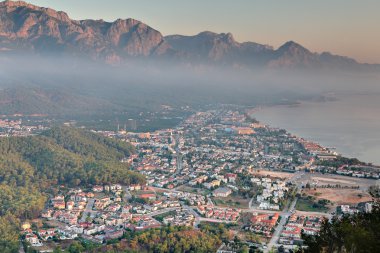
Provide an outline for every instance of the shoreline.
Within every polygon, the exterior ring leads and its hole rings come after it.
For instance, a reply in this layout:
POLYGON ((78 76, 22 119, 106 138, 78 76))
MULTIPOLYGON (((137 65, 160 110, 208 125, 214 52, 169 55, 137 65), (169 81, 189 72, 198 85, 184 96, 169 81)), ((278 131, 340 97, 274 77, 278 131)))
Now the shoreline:
MULTIPOLYGON (((270 122, 264 119, 258 114, 262 114, 269 110, 284 110, 288 109, 292 110, 295 108, 304 108, 308 106, 332 104, 329 102, 338 102, 342 100, 338 99, 337 100, 323 101, 300 101, 296 104, 282 105, 284 104, 272 105, 261 106, 254 108, 250 109, 247 114, 254 119, 270 127, 279 128, 286 130, 287 132, 299 138, 314 142, 329 150, 337 152, 341 156, 349 158, 354 158, 358 159, 362 162, 367 164, 371 164, 376 167, 380 167, 380 163, 377 161, 372 161, 367 159, 363 159, 360 154, 356 155, 351 153, 356 150, 349 152, 348 150, 344 150, 344 148, 339 147, 339 143, 336 141, 333 143, 329 141, 325 141, 322 139, 327 139, 329 132, 326 132, 324 138, 320 137, 324 134, 316 134, 310 133, 314 131, 308 130, 308 127, 304 127, 302 131, 298 131, 298 130, 289 126, 290 122, 286 124, 272 124, 275 122, 270 122)), ((348 147, 355 147, 352 144, 348 147)), ((357 150, 356 153, 360 153, 357 150)))

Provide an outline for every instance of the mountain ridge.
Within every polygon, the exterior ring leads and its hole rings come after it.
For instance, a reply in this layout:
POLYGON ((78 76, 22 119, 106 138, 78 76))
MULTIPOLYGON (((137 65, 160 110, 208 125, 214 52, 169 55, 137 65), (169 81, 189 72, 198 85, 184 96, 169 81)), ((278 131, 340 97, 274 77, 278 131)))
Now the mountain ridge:
POLYGON ((336 68, 353 70, 354 69, 372 69, 380 66, 375 64, 362 64, 351 58, 343 56, 338 56, 328 52, 318 53, 312 52, 296 42, 289 41, 276 49, 270 46, 252 42, 237 42, 231 33, 217 33, 206 31, 193 36, 177 35, 163 36, 159 31, 140 21, 131 18, 125 19, 118 19, 112 22, 88 19, 82 20, 72 20, 67 13, 49 8, 41 7, 22 1, 6 1, 0 2, 0 54, 8 54, 26 51, 41 54, 55 53, 73 56, 87 57, 93 60, 100 60, 112 64, 118 64, 135 58, 148 59, 156 59, 195 64, 201 63, 248 67, 281 68, 336 68))

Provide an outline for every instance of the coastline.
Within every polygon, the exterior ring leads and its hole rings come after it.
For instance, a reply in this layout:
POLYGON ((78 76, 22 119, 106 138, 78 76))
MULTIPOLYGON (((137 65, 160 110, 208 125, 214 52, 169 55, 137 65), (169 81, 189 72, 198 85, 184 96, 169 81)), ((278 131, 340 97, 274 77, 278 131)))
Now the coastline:
MULTIPOLYGON (((337 114, 344 119, 334 116, 334 107, 341 107, 347 103, 348 100, 340 99, 325 101, 300 101, 295 105, 280 105, 260 106, 249 111, 249 115, 262 123, 272 127, 281 128, 296 136, 315 142, 326 148, 332 149, 345 157, 352 158, 357 158, 365 163, 380 164, 380 159, 376 155, 376 151, 380 149, 380 145, 377 141, 380 137, 376 131, 376 123, 374 126, 368 125, 364 127, 360 127, 360 123, 364 123, 361 117, 356 118, 354 117, 347 117, 347 115, 337 114), (374 131, 373 136, 365 127, 374 131), (343 120, 348 121, 347 125, 343 120), (353 125, 351 129, 349 124, 353 125), (373 147, 373 152, 370 148, 373 147)), ((357 113, 359 116, 364 114, 357 113)), ((380 125, 380 119, 377 123, 380 125)))

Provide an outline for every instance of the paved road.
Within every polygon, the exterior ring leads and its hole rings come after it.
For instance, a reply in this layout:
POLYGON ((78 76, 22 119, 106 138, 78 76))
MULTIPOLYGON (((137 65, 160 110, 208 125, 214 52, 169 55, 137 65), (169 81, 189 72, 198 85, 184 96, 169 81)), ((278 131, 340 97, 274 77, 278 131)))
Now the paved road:
POLYGON ((177 193, 184 193, 183 191, 179 191, 174 189, 170 189, 162 188, 158 187, 150 186, 150 189, 154 191, 157 191, 155 190, 160 191, 170 192, 177 193))
POLYGON ((91 198, 89 198, 85 209, 82 214, 82 216, 80 220, 80 222, 85 222, 88 215, 90 213, 95 212, 92 210, 95 202, 95 199, 91 198))
POLYGON ((208 203, 207 204, 213 207, 215 206, 215 205, 211 198, 209 197, 207 197, 207 201, 208 203))
POLYGON ((19 252, 20 253, 25 253, 25 251, 22 243, 20 241, 19 252))
POLYGON ((254 202, 254 197, 252 197, 249 202, 248 208, 250 209, 254 207, 252 207, 253 200, 254 202))
POLYGON ((125 202, 129 202, 127 201, 130 200, 132 197, 131 193, 129 191, 127 186, 125 186, 123 187, 125 202))
POLYGON ((195 218, 193 226, 195 228, 197 228, 201 221, 200 219, 202 218, 192 207, 185 205, 184 204, 183 208, 189 211, 195 218))
POLYGON ((182 207, 187 210, 193 215, 195 215, 193 216, 197 218, 202 217, 195 211, 194 210, 192 207, 185 205, 182 207))
POLYGON ((179 174, 181 173, 183 167, 182 162, 182 155, 180 151, 181 151, 179 147, 179 134, 175 135, 175 142, 174 149, 176 153, 176 170, 172 177, 174 177, 179 174))
POLYGON ((200 217, 199 219, 200 223, 202 221, 206 222, 219 223, 236 223, 232 221, 221 220, 217 219, 207 218, 200 217))
POLYGON ((294 211, 298 198, 295 198, 290 205, 289 209, 285 210, 280 214, 281 218, 281 219, 275 230, 269 243, 266 249, 264 249, 264 253, 268 252, 273 248, 271 247, 276 246, 278 245, 277 243, 281 234, 288 219, 292 214, 293 210, 294 211))
MULTIPOLYGON (((279 246, 278 241, 286 223, 288 219, 292 214, 295 209, 296 204, 298 200, 297 196, 295 198, 288 207, 283 210, 284 211, 280 213, 281 219, 275 230, 269 243, 268 244, 266 249, 264 249, 264 253, 266 253, 270 251, 274 246, 279 246)), ((297 185, 297 193, 300 193, 302 188, 304 177, 305 179, 305 173, 303 172, 298 172, 293 176, 286 181, 291 182, 295 182, 297 185)))
POLYGON ((169 212, 179 209, 181 208, 179 207, 173 207, 171 208, 167 208, 163 209, 153 212, 152 212, 147 215, 151 217, 163 214, 169 212))

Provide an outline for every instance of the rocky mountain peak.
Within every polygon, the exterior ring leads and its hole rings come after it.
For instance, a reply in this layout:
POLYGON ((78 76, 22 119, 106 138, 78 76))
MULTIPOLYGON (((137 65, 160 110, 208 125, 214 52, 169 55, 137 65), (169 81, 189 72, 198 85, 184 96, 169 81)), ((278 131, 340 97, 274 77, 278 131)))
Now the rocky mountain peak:
POLYGON ((288 41, 280 47, 279 48, 277 51, 281 54, 285 53, 300 54, 311 54, 311 52, 307 49, 301 45, 293 41, 288 41))
POLYGON ((251 67, 249 66, 302 67, 340 66, 353 69, 361 65, 352 59, 325 53, 319 54, 313 53, 294 41, 288 41, 276 50, 269 46, 251 42, 238 43, 231 33, 217 33, 206 31, 193 36, 174 35, 163 37, 161 33, 144 23, 134 19, 118 19, 113 22, 107 22, 103 20, 73 20, 64 12, 33 5, 23 1, 8 1, 0 2, 0 53, 8 53, 29 51, 35 53, 56 53, 68 55, 85 56, 95 60, 99 59, 111 63, 119 63, 131 57, 140 57, 147 58, 161 56, 166 59, 189 63, 206 63, 251 67))
POLYGON ((227 41, 225 42, 232 43, 236 43, 236 42, 232 34, 233 33, 227 33, 222 35, 225 37, 223 38, 227 41))
POLYGON ((118 19, 112 23, 101 20, 88 20, 78 21, 70 19, 66 13, 48 8, 40 7, 20 1, 5 1, 0 3, 0 47, 12 51, 22 48, 43 53, 49 52, 58 53, 68 53, 78 55, 86 55, 93 59, 101 58, 109 62, 120 62, 123 58, 130 57, 146 57, 157 54, 164 54, 169 47, 165 43, 163 37, 160 32, 137 20, 133 19, 118 19))
POLYGON ((288 41, 277 49, 275 52, 274 58, 267 64, 271 67, 288 67, 292 68, 309 67, 319 67, 320 65, 317 55, 311 52, 299 44, 293 41, 288 41))
POLYGON ((23 1, 17 1, 5 0, 7 1, 0 2, 0 7, 13 7, 30 6, 37 7, 33 5, 25 2, 23 1))
POLYGON ((5 9, 6 13, 16 12, 20 13, 21 12, 25 12, 29 10, 39 11, 47 15, 61 20, 68 21, 70 20, 68 16, 65 12, 59 11, 53 10, 55 9, 41 7, 22 1, 12 1, 8 0, 6 1, 0 2, 0 8, 5 9))

